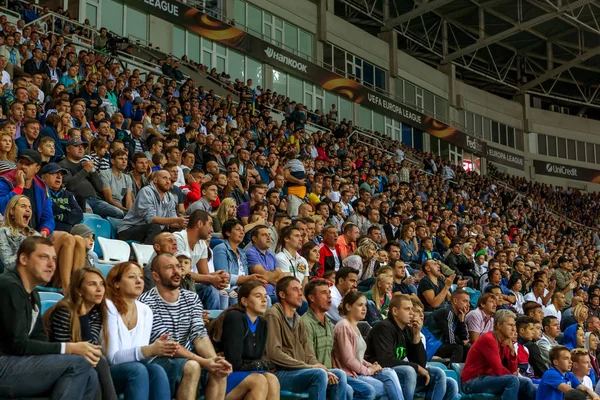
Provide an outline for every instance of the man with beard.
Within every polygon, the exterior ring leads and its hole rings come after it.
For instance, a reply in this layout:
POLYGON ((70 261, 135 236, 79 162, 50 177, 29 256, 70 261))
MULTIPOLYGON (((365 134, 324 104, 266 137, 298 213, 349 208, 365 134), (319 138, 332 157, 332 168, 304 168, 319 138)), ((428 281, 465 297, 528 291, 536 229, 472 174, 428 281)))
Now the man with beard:
POLYGON ((180 290, 183 269, 175 256, 168 253, 161 253, 154 259, 151 266, 152 274, 156 284, 154 288, 140 296, 139 301, 149 306, 153 313, 153 323, 151 335, 151 342, 157 340, 166 334, 170 339, 179 343, 179 348, 173 357, 156 357, 152 362, 161 365, 165 370, 169 379, 172 393, 178 398, 196 399, 199 387, 201 370, 208 371, 208 382, 202 388, 207 399, 223 399, 225 395, 227 379, 233 368, 223 357, 217 356, 206 330, 203 319, 203 306, 197 294, 186 290, 180 290))
POLYGON ((176 216, 176 200, 169 192, 171 185, 171 180, 169 172, 162 170, 154 173, 152 184, 141 189, 138 194, 133 205, 119 226, 117 235, 120 240, 136 240, 142 243, 148 244, 152 244, 155 236, 164 230, 170 228, 186 228, 189 218, 176 216))

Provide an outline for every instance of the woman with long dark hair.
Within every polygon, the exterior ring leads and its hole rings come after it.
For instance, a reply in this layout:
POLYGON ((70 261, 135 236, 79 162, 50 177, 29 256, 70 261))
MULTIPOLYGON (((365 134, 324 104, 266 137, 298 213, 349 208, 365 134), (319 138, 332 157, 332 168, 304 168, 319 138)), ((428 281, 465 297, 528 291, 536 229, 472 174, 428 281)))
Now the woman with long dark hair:
MULTIPOLYGON (((63 343, 87 341, 95 345, 108 341, 108 330, 106 329, 107 313, 105 294, 105 281, 101 272, 97 268, 84 267, 73 274, 69 290, 64 298, 46 312, 44 317, 47 334, 50 341, 63 343)), ((109 364, 105 357, 101 357, 96 367, 100 384, 96 397, 97 400, 111 400, 117 398, 110 372, 109 364)))
POLYGON ((216 349, 223 352, 227 361, 231 363, 233 371, 227 378, 226 400, 236 400, 245 398, 279 400, 280 389, 279 382, 275 375, 269 372, 274 366, 269 362, 262 360, 267 340, 267 322, 262 318, 267 306, 267 295, 263 284, 258 281, 250 281, 240 285, 238 293, 238 303, 226 310, 209 325, 209 333, 216 349))

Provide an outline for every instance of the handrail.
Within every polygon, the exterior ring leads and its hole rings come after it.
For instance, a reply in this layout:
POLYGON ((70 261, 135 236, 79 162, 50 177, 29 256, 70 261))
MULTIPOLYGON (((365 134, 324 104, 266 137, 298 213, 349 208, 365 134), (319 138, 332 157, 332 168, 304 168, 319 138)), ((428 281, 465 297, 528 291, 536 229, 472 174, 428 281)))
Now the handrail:
POLYGON ((14 16, 16 16, 17 19, 22 19, 20 14, 18 12, 8 9, 7 7, 1 6, 0 9, 1 12, 5 14, 10 14, 14 16))

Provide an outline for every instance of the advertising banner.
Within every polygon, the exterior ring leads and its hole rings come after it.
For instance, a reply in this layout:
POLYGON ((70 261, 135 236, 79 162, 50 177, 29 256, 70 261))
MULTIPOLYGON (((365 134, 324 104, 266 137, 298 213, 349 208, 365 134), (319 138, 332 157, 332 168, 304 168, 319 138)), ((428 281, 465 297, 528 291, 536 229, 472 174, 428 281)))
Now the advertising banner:
POLYGON ((169 21, 201 36, 241 52, 283 71, 321 86, 325 90, 341 95, 374 111, 414 127, 433 136, 461 147, 470 152, 480 155, 485 155, 485 142, 467 135, 459 130, 363 86, 352 79, 343 77, 321 66, 254 36, 235 26, 231 26, 200 11, 177 1, 159 0, 123 0, 126 4, 169 21))
POLYGON ((520 155, 497 148, 491 146, 487 143, 486 156, 487 160, 506 166, 520 170, 524 170, 524 157, 520 155))
POLYGON ((534 166, 536 174, 551 176, 594 183, 600 183, 600 170, 596 170, 582 167, 566 165, 558 163, 538 160, 534 160, 534 166))

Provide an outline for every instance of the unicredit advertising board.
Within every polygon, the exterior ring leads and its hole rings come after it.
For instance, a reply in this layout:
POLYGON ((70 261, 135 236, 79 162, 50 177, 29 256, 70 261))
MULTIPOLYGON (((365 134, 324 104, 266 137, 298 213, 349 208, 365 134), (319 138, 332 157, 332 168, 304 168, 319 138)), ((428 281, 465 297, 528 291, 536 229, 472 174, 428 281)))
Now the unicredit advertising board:
POLYGON ((600 170, 596 170, 577 166, 566 165, 558 163, 538 160, 534 160, 534 168, 536 174, 558 177, 568 179, 596 183, 600 183, 600 170))
POLYGON ((485 155, 485 142, 470 136, 459 130, 363 86, 351 79, 342 76, 252 35, 239 28, 229 25, 202 12, 177 1, 157 0, 124 0, 125 4, 162 18, 208 39, 229 47, 302 79, 320 85, 323 89, 341 95, 374 111, 405 123, 434 136, 463 148, 468 151, 480 155, 485 155))

